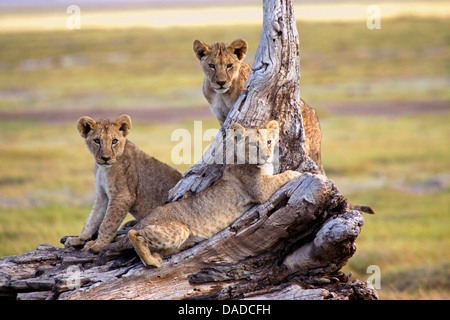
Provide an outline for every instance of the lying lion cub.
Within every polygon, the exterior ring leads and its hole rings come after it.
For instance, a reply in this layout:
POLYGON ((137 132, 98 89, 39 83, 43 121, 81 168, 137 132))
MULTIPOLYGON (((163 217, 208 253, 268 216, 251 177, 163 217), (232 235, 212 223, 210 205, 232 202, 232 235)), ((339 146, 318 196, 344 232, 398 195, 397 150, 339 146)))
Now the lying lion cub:
POLYGON ((277 175, 272 175, 274 156, 274 151, 277 147, 275 142, 278 138, 278 122, 273 120, 263 129, 254 128, 245 130, 240 124, 232 124, 231 129, 234 133, 233 145, 236 157, 235 162, 244 164, 227 164, 222 177, 213 185, 195 195, 156 208, 128 232, 128 237, 123 237, 119 242, 108 245, 105 249, 122 250, 128 247, 130 242, 145 266, 161 267, 161 256, 175 253, 186 247, 212 236, 227 226, 254 205, 266 202, 279 188, 289 181, 299 176, 299 172, 289 170, 277 175), (246 148, 245 153, 239 151, 243 144, 246 148), (250 164, 249 159, 254 159, 254 164, 250 164), (156 251, 153 255, 149 249, 156 251))
POLYGON ((92 211, 86 220, 80 236, 68 238, 64 244, 68 246, 84 245, 83 251, 99 252, 104 246, 112 241, 120 225, 129 211, 139 222, 146 214, 156 207, 163 204, 167 198, 168 192, 181 178, 181 174, 169 166, 144 153, 126 138, 131 128, 131 118, 127 115, 122 115, 113 122, 106 120, 97 122, 86 116, 79 119, 77 127, 80 134, 85 140, 88 148, 94 156, 95 163, 94 174, 95 172, 96 199, 92 211), (96 240, 87 241, 93 238, 98 231, 98 236, 96 240))

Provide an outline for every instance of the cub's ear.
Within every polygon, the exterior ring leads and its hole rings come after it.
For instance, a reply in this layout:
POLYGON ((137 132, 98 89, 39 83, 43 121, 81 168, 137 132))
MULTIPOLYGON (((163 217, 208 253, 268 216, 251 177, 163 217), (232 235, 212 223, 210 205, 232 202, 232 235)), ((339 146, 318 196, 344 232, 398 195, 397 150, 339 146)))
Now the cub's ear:
POLYGON ((230 129, 234 130, 236 131, 241 130, 243 134, 245 132, 245 128, 241 125, 237 123, 233 123, 232 125, 231 123, 230 129))
POLYGON ((132 126, 131 122, 131 118, 127 115, 125 114, 120 116, 115 120, 115 124, 119 129, 119 130, 123 132, 123 136, 126 137, 128 134, 132 126))
POLYGON ((279 125, 277 121, 276 120, 272 120, 266 125, 266 129, 271 130, 277 130, 279 129, 279 125))
POLYGON ((193 43, 193 50, 195 53, 197 58, 200 60, 206 55, 210 52, 208 45, 205 44, 199 40, 195 39, 193 43))
POLYGON ((87 116, 84 116, 79 119, 77 124, 77 128, 81 136, 81 137, 86 138, 88 134, 93 128, 96 122, 91 118, 87 116))
POLYGON ((238 58, 241 62, 245 57, 245 55, 247 51, 248 47, 247 42, 243 39, 237 39, 230 44, 230 48, 234 51, 233 52, 238 58))

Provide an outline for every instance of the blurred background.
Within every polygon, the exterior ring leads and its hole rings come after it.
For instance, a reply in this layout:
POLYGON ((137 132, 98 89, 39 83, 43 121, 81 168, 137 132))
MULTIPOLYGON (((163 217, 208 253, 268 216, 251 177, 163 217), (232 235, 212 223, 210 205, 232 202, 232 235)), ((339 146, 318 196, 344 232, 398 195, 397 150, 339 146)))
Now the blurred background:
MULTIPOLYGON (((34 249, 42 242, 58 246, 61 236, 79 234, 92 206, 95 195, 92 158, 76 129, 77 118, 84 115, 100 118, 115 118, 124 112, 131 116, 134 126, 128 138, 144 151, 184 172, 190 165, 174 165, 170 158, 171 150, 179 141, 171 141, 171 133, 179 127, 193 131, 193 120, 202 120, 202 130, 219 127, 202 93, 203 74, 192 50, 193 39, 199 39, 207 43, 232 41, 238 38, 245 38, 250 46, 245 62, 252 65, 262 27, 262 4, 260 0, 218 1, 152 0, 74 1, 0 0, 0 256, 11 255, 34 249), (66 9, 74 3, 80 7, 80 29, 69 29, 67 22, 74 14, 66 9)), ((450 151, 449 144, 450 101, 449 80, 450 4, 446 1, 344 1, 295 1, 301 53, 301 97, 318 112, 323 132, 322 156, 327 174, 351 203, 371 205, 377 215, 365 215, 365 224, 357 241, 358 251, 343 270, 364 281, 372 275, 367 269, 371 265, 379 266, 381 274, 381 287, 378 291, 381 299, 450 299, 449 269, 450 247, 449 222, 450 151), (370 15, 366 12, 368 5, 377 5, 381 11, 381 29, 368 29, 366 22, 370 15)))

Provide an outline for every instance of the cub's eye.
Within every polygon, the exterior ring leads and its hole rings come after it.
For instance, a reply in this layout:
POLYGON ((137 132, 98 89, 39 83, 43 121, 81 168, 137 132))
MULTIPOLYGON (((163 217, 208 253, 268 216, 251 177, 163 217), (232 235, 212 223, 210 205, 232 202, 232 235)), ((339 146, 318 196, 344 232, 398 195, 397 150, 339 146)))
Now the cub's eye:
POLYGON ((272 142, 272 140, 268 140, 267 143, 268 146, 270 146, 272 142))
POLYGON ((233 64, 231 63, 227 65, 228 70, 229 69, 232 68, 233 64))
POLYGON ((117 139, 113 139, 112 142, 113 146, 114 145, 118 143, 118 140, 117 139))
POLYGON ((95 142, 93 143, 100 144, 100 140, 96 138, 97 139, 92 140, 95 142))
POLYGON ((211 69, 215 69, 215 65, 214 64, 210 64, 208 65, 211 69))

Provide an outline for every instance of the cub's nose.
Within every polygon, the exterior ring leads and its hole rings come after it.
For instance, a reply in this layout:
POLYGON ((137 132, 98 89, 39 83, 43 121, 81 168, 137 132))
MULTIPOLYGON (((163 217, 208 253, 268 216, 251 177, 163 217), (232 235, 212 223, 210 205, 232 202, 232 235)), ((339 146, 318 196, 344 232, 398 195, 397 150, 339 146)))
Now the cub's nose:
POLYGON ((217 81, 216 83, 221 86, 222 86, 227 82, 225 81, 217 81))
POLYGON ((103 156, 101 157, 103 161, 104 160, 106 162, 112 158, 110 157, 106 157, 103 156))

